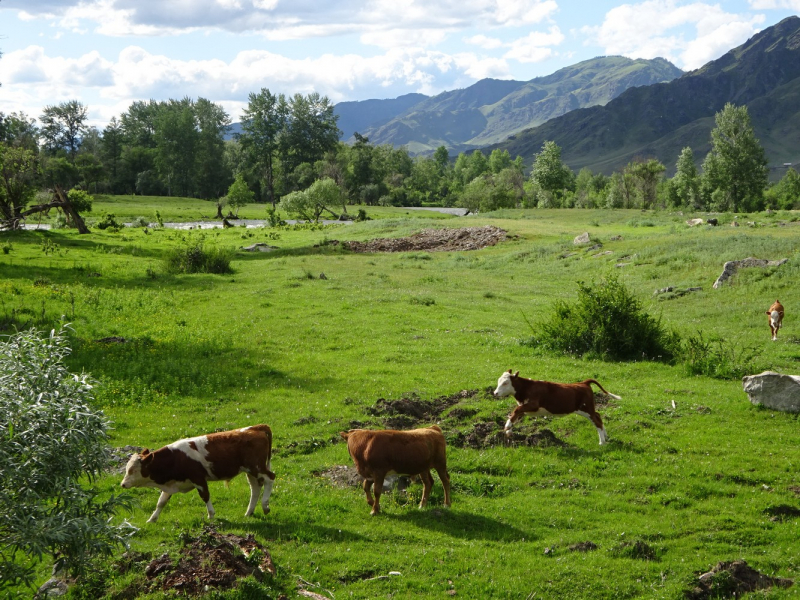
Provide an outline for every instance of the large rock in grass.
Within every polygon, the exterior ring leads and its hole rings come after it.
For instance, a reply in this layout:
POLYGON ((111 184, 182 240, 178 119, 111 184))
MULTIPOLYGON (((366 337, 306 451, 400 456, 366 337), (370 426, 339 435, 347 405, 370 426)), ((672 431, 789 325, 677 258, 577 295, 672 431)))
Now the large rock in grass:
POLYGON ((769 371, 765 371, 761 374, 743 377, 743 389, 748 394, 750 401, 754 404, 760 404, 768 408, 788 412, 800 413, 800 376, 785 375, 769 371))

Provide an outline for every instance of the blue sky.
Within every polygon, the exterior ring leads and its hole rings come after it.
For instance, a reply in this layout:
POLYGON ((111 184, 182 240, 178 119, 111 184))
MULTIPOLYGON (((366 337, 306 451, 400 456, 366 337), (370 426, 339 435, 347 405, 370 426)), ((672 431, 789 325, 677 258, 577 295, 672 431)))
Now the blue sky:
POLYGON ((20 112, 37 118, 43 107, 76 98, 88 106, 90 122, 102 128, 112 116, 119 116, 136 100, 203 97, 221 104, 237 122, 249 94, 264 87, 287 95, 317 91, 334 101, 393 98, 412 91, 430 95, 467 86, 485 77, 528 80, 595 56, 622 55, 634 58, 664 57, 686 71, 699 67, 787 16, 800 14, 800 0, 741 0, 717 2, 662 0, 633 2, 553 0, 269 0, 0 0, 0 112, 20 112))

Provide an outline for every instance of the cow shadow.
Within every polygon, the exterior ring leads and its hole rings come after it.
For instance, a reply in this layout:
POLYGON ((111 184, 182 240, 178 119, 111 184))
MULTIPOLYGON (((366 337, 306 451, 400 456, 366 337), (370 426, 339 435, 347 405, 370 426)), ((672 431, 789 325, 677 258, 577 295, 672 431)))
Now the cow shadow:
POLYGON ((321 542, 370 541, 369 537, 341 528, 324 526, 310 523, 306 520, 295 520, 283 518, 273 518, 269 516, 259 515, 254 518, 249 518, 244 520, 234 519, 218 519, 216 523, 230 529, 252 533, 265 540, 289 539, 307 542, 321 542))
POLYGON ((454 537, 475 540, 509 542, 538 539, 537 535, 496 519, 482 515, 465 511, 441 508, 436 508, 417 510, 411 510, 398 514, 383 513, 377 518, 382 518, 412 523, 420 528, 445 534, 454 537))

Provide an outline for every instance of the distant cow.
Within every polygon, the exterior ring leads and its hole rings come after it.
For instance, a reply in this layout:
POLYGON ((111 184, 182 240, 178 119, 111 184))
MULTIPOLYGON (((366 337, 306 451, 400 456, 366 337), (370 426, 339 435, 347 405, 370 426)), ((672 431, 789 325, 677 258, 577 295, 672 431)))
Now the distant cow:
POLYGON ((782 322, 784 315, 784 307, 777 299, 766 312, 769 317, 769 324, 773 341, 777 340, 777 332, 782 326, 782 322))
POLYGON ((155 523, 172 494, 188 492, 195 488, 206 505, 209 519, 213 519, 215 512, 211 503, 207 481, 230 480, 240 473, 246 473, 251 491, 250 500, 245 516, 253 515, 262 485, 263 489, 261 504, 265 514, 269 512, 269 501, 275 477, 271 469, 272 432, 268 425, 261 424, 230 431, 216 433, 180 440, 152 452, 147 449, 138 454, 132 455, 127 465, 126 474, 121 484, 122 488, 141 487, 153 487, 162 490, 155 509, 148 522, 155 523))
POLYGON ((607 392, 596 380, 589 379, 579 383, 566 384, 535 380, 519 377, 519 371, 515 374, 510 370, 501 375, 494 393, 497 397, 514 396, 518 404, 509 416, 504 428, 507 436, 511 434, 512 423, 521 420, 527 412, 534 416, 550 415, 559 416, 575 413, 592 421, 597 428, 601 446, 607 441, 607 435, 601 419, 595 408, 594 394, 590 384, 595 384, 606 394, 615 399, 621 399, 621 397, 607 392))
POLYGON ((402 475, 420 475, 424 488, 419 509, 426 505, 433 483, 431 468, 436 470, 442 482, 444 490, 444 505, 450 507, 450 481, 446 465, 446 443, 441 429, 435 425, 429 427, 409 431, 356 429, 339 433, 347 442, 348 449, 358 472, 364 479, 363 487, 368 504, 372 507, 371 515, 377 515, 380 511, 379 501, 386 475, 394 473, 402 475), (374 501, 370 492, 374 482, 374 501))

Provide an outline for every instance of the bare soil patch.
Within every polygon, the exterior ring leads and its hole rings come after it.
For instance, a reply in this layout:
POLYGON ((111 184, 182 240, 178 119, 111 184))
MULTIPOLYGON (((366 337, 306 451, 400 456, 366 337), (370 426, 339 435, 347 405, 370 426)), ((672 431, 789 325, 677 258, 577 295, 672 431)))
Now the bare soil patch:
POLYGON ((494 226, 489 225, 480 227, 470 227, 454 229, 426 229, 407 237, 399 238, 380 238, 363 242, 330 240, 329 244, 335 245, 339 244, 350 251, 360 253, 386 252, 433 251, 455 251, 476 250, 495 245, 507 238, 507 231, 494 226))
POLYGON ((206 526, 197 538, 185 536, 180 558, 176 559, 166 554, 150 561, 144 569, 148 591, 174 591, 183 596, 196 596, 207 593, 209 589, 231 589, 238 585, 239 580, 252 575, 260 582, 267 575, 275 575, 276 570, 269 553, 250 533, 245 537, 232 534, 220 534, 211 526, 206 526))
MULTIPOLYGON (((367 414, 381 418, 387 428, 396 429, 408 429, 431 423, 436 420, 449 408, 464 400, 476 398, 483 398, 487 392, 480 390, 462 390, 454 394, 447 396, 441 396, 428 401, 420 399, 418 395, 414 393, 407 394, 398 399, 392 400, 381 398, 376 401, 375 405, 366 409, 367 414)), ((453 409, 448 416, 460 420, 474 415, 477 411, 469 408, 453 409)))
POLYGON ((478 449, 500 446, 561 447, 568 445, 551 431, 547 429, 529 431, 530 425, 524 429, 514 431, 508 437, 503 430, 504 419, 499 417, 498 421, 486 421, 474 423, 472 431, 466 433, 459 431, 447 435, 448 444, 455 447, 478 449))
POLYGON ((790 505, 783 504, 767 507, 763 512, 769 516, 772 522, 778 521, 783 521, 795 518, 800 517, 800 508, 790 505))
POLYGON ((745 561, 738 560, 730 562, 720 562, 710 571, 699 576, 698 585, 691 590, 686 592, 686 597, 690 600, 703 600, 713 598, 726 598, 739 597, 745 593, 776 586, 785 588, 793 585, 793 580, 789 579, 770 577, 759 572, 748 565, 745 561))

